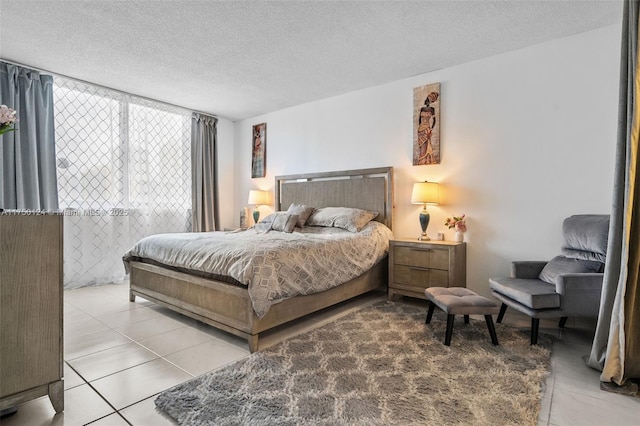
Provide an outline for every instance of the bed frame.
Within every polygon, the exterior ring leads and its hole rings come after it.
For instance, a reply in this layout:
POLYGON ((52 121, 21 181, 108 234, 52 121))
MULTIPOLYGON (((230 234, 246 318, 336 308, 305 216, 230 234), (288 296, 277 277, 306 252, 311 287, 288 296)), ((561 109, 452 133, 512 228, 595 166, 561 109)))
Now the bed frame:
MULTIPOLYGON (((135 261, 130 263, 130 300, 135 302, 135 296, 139 296, 222 330, 247 339, 251 353, 259 350, 259 337, 261 333, 280 325, 378 288, 387 284, 387 261, 383 260, 362 275, 344 284, 317 294, 297 296, 273 305, 263 318, 258 318, 253 310, 247 288, 210 279, 195 276, 154 265, 135 261)), ((275 180, 275 207, 277 211, 286 210, 291 203, 311 205, 315 207, 344 206, 380 212, 376 220, 391 228, 393 205, 393 167, 279 176, 275 180)))

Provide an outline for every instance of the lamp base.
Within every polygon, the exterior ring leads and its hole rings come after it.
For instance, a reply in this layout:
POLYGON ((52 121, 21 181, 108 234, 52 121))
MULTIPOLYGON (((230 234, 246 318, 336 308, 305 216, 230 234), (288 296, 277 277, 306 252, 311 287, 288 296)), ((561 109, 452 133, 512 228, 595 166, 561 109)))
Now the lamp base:
POLYGON ((258 223, 260 215, 260 211, 256 208, 252 213, 253 219, 254 219, 254 223, 258 223))
POLYGON ((427 234, 426 232, 430 219, 430 215, 426 208, 426 204, 425 203, 423 209, 419 215, 419 219, 422 231, 421 236, 417 239, 420 241, 429 241, 430 239, 427 234))

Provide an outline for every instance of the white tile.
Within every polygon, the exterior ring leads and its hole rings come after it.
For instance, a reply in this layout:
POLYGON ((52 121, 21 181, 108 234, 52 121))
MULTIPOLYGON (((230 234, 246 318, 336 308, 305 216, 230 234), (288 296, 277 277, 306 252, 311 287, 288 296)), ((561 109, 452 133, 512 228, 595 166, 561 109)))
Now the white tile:
POLYGON ((96 317, 97 320, 111 328, 119 328, 134 324, 143 321, 158 317, 161 315, 149 308, 139 307, 141 308, 110 313, 96 317))
POLYGON ((122 416, 117 413, 109 415, 98 420, 94 422, 90 423, 90 426, 128 426, 128 423, 124 420, 122 416))
POLYGON ((196 329, 214 338, 224 341, 241 350, 248 350, 248 344, 246 339, 240 337, 224 331, 215 328, 207 324, 200 322, 198 322, 195 326, 196 329))
POLYGON ((115 411, 88 385, 86 384, 68 390, 64 392, 65 402, 65 407, 64 414, 65 424, 84 424, 100 418, 115 411))
POLYGON ((182 324, 167 317, 160 316, 151 319, 131 324, 116 328, 116 330, 134 340, 139 340, 167 332, 176 329, 186 327, 182 324))
POLYGON ((102 292, 99 287, 92 286, 90 287, 84 287, 76 289, 69 290, 65 290, 63 293, 64 301, 73 305, 79 307, 87 303, 92 303, 99 300, 103 297, 110 296, 106 293, 102 292))
POLYGON ((249 355, 248 349, 241 350, 220 340, 215 339, 204 343, 166 356, 165 358, 191 374, 197 376, 236 361, 249 355))
POLYGON ((78 309, 73 305, 67 302, 64 302, 63 305, 63 311, 65 316, 73 312, 78 311, 78 309))
POLYGON ((124 311, 141 308, 142 305, 115 297, 104 293, 103 297, 97 300, 80 304, 74 304, 77 308, 95 317, 97 317, 111 313, 124 311))
POLYGON ((196 345, 212 340, 211 336, 196 329, 188 327, 185 327, 140 340, 139 344, 151 350, 161 356, 165 356, 196 345))
POLYGON ((131 340, 119 333, 110 329, 71 339, 65 342, 64 349, 64 360, 70 360, 94 353, 131 342, 131 340))
POLYGON ((63 330, 65 343, 71 339, 72 339, 101 331, 107 330, 109 327, 82 311, 77 310, 63 316, 63 321, 64 325, 63 330))
POLYGON ((126 344, 81 357, 68 361, 69 363, 85 380, 90 382, 105 376, 139 365, 157 358, 157 355, 134 342, 131 342, 126 344))
POLYGON ((125 300, 129 300, 129 283, 122 283, 120 284, 109 284, 101 286, 101 290, 106 293, 112 296, 125 300))
POLYGON ((192 376, 163 359, 157 359, 147 363, 122 371, 92 382, 97 391, 115 407, 120 409, 140 401, 191 378, 192 376))
POLYGON ((86 383, 65 361, 64 366, 64 389, 66 390, 86 383))
POLYGON ((637 426, 640 415, 640 411, 627 409, 623 406, 577 393, 568 391, 562 392, 554 392, 553 402, 551 408, 549 423, 564 426, 588 426, 592 425, 597 426, 603 425, 630 426, 637 426))
POLYGON ((146 425, 163 426, 176 425, 177 423, 171 418, 156 408, 154 401, 157 395, 153 396, 126 408, 119 413, 126 418, 128 422, 134 425, 146 425))

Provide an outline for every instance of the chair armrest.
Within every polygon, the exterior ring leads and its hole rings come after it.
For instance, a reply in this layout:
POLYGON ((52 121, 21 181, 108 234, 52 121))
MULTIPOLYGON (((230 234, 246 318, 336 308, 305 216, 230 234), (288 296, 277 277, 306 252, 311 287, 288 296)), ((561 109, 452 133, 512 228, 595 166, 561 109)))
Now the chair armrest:
POLYGON ((544 267, 549 261, 513 261, 511 268, 511 278, 536 279, 544 267))
POLYGON ((561 274, 556 277, 556 292, 562 295, 581 292, 601 292, 604 274, 602 273, 570 273, 566 274, 561 274))

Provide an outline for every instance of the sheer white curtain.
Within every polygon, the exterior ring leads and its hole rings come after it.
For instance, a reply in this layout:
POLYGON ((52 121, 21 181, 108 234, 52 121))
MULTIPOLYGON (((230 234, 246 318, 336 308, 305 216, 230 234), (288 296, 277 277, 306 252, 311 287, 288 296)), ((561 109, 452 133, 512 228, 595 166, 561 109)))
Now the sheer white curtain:
POLYGON ((59 200, 60 208, 65 210, 64 227, 64 275, 65 289, 101 283, 121 281, 126 277, 121 257, 138 239, 148 235, 167 232, 188 232, 191 227, 190 111, 164 105, 77 81, 56 77, 54 81, 54 99, 59 200))

